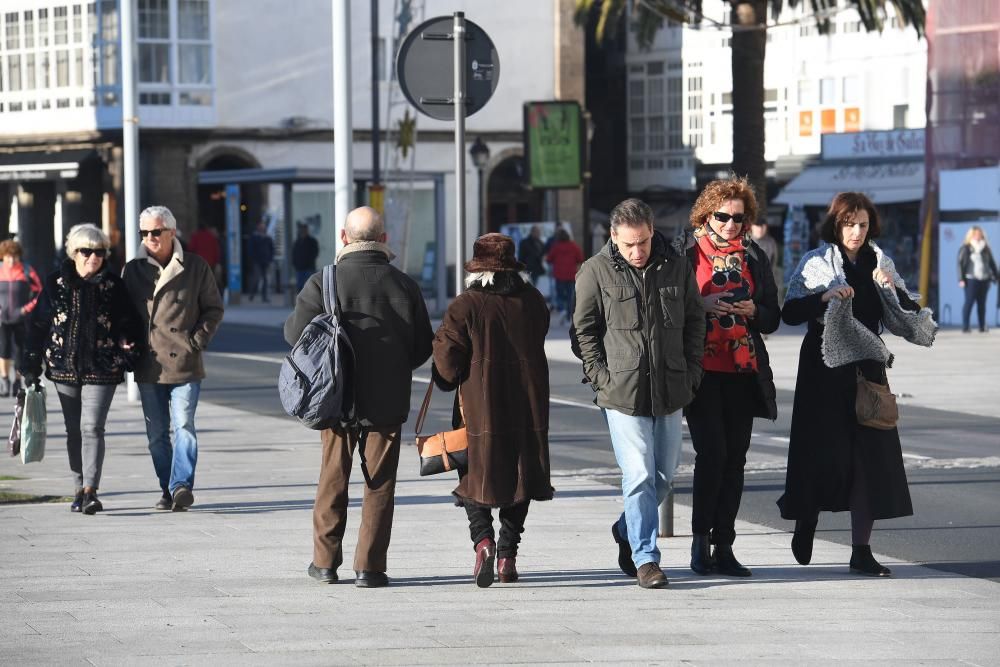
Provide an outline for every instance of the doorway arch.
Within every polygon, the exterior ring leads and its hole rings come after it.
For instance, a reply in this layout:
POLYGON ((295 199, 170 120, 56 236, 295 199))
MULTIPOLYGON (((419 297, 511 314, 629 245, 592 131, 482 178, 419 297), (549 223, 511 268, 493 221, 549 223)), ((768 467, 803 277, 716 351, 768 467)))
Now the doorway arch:
POLYGON ((487 192, 486 232, 498 232, 503 224, 541 221, 544 213, 544 192, 530 189, 523 183, 524 173, 524 162, 520 150, 515 149, 505 156, 501 155, 499 160, 488 175, 487 192))

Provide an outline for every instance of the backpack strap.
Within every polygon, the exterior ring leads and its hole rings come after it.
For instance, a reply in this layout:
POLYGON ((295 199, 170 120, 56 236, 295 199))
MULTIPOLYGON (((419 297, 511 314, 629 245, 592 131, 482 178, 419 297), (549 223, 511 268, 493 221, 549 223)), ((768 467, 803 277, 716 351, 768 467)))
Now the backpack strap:
POLYGON ((323 274, 322 283, 324 307, 326 313, 336 315, 339 319, 341 315, 339 305, 339 301, 336 288, 336 265, 328 265, 323 268, 323 274))

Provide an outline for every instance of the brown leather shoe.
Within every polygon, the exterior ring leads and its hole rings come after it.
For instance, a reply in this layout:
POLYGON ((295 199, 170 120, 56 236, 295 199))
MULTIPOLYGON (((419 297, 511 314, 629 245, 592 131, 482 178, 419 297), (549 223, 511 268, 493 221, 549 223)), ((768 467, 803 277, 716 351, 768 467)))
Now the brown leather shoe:
POLYGON ((668 581, 657 563, 649 562, 640 566, 637 573, 638 585, 643 588, 652 589, 668 587, 668 581))
POLYGON ((498 559, 498 576, 500 583, 515 583, 520 578, 516 568, 516 557, 510 557, 504 558, 502 557, 498 559))
POLYGON ((475 546, 476 556, 476 560, 474 570, 474 579, 477 586, 483 588, 491 586, 494 581, 495 573, 494 568, 496 553, 496 546, 494 540, 490 538, 484 538, 475 546))

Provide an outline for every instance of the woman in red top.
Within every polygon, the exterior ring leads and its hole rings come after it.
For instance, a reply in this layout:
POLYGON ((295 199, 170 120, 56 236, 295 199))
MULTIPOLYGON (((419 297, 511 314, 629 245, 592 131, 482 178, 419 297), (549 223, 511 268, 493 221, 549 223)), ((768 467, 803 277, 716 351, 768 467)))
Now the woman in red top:
POLYGON ((758 210, 753 192, 746 180, 734 177, 709 183, 696 201, 690 216, 692 228, 680 240, 693 266, 706 313, 705 373, 694 399, 685 410, 696 458, 693 482, 692 547, 691 570, 700 575, 715 573, 731 576, 750 577, 752 572, 737 560, 731 548, 735 540, 735 522, 741 499, 746 459, 754 417, 777 418, 776 392, 762 335, 775 331, 781 321, 776 286, 768 257, 749 235, 758 210))
POLYGON ((555 281, 555 301, 556 309, 562 312, 564 323, 572 318, 572 307, 574 300, 576 271, 584 260, 582 250, 569 236, 565 229, 559 227, 554 234, 554 242, 546 257, 546 261, 552 265, 551 275, 555 281))
POLYGON ((9 376, 16 354, 23 348, 24 342, 26 316, 35 308, 42 286, 40 279, 34 269, 22 262, 22 246, 14 240, 7 240, 0 243, 0 257, 3 261, 0 265, 0 397, 7 397, 16 394, 20 388, 20 377, 17 373, 12 387, 9 376))

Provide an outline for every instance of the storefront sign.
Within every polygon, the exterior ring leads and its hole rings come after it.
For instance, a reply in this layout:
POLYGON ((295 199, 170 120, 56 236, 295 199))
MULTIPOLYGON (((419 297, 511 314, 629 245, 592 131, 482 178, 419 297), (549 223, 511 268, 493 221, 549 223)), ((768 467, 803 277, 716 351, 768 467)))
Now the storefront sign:
POLYGON ((550 102, 529 102, 524 104, 524 147, 528 169, 526 176, 527 184, 536 189, 555 188, 577 188, 581 183, 583 157, 582 152, 583 144, 581 110, 577 102, 554 101, 550 102))
POLYGON ((844 109, 844 132, 859 132, 861 128, 860 117, 860 109, 855 107, 844 109))
POLYGON ((813 113, 810 111, 799 111, 799 136, 806 137, 813 135, 813 113))
POLYGON ((836 110, 832 109, 825 109, 821 111, 821 134, 828 134, 836 132, 836 110))
POLYGON ((878 159, 904 157, 924 157, 924 129, 912 129, 910 130, 874 131, 827 135, 822 137, 822 156, 823 160, 838 159, 878 159))

